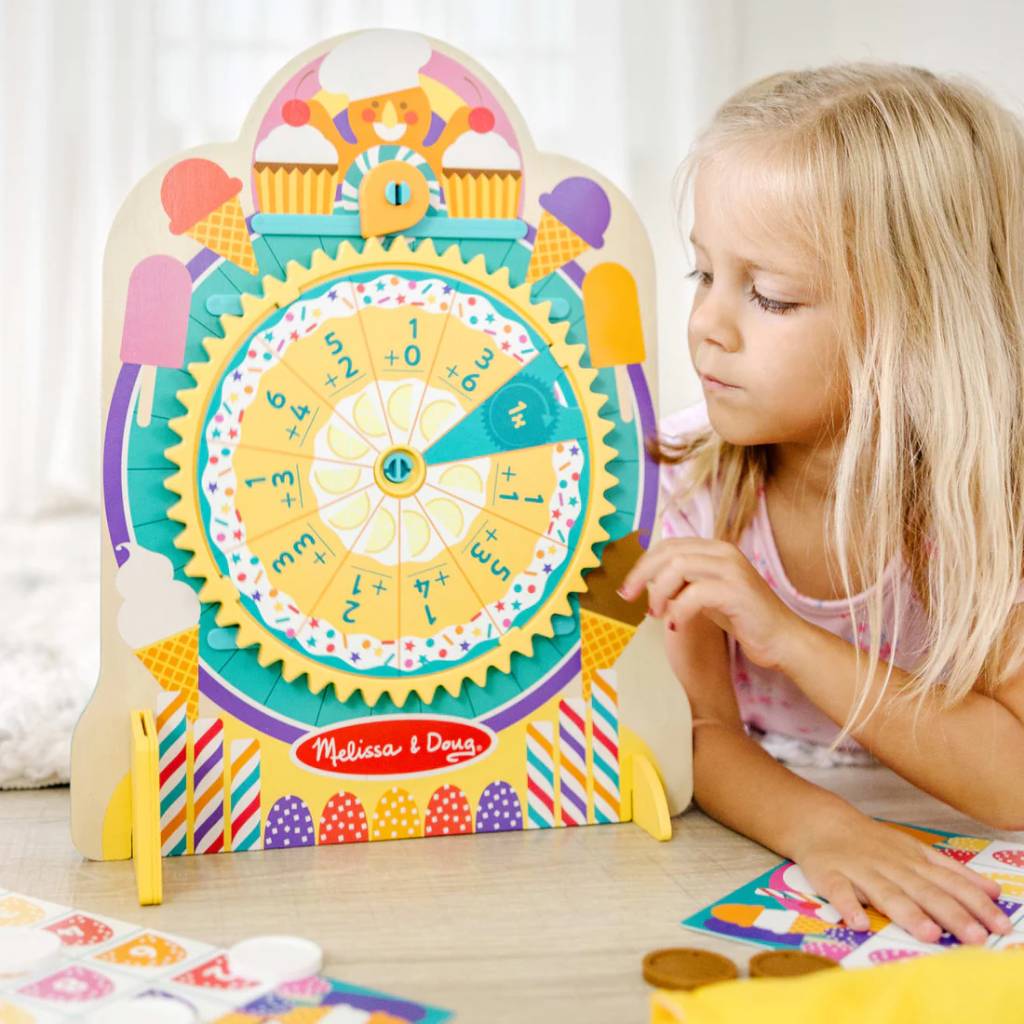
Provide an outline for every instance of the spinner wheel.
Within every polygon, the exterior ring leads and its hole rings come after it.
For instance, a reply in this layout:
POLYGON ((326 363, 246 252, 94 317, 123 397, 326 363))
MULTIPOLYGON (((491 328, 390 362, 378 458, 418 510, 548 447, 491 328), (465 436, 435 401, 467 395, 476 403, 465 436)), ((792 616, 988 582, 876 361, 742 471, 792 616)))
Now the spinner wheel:
POLYGON ((484 687, 489 669, 507 670, 512 652, 530 654, 534 636, 551 636, 555 614, 570 615, 569 594, 585 589, 583 572, 598 563, 592 546, 608 537, 599 520, 614 509, 603 494, 616 482, 607 466, 615 454, 602 438, 612 427, 600 419, 604 397, 591 389, 596 372, 580 364, 580 351, 523 288, 509 286, 507 270, 489 275, 481 258, 465 264, 453 249, 439 257, 429 241, 413 249, 400 240, 386 250, 374 241, 359 252, 344 242, 333 259, 320 251, 308 270, 293 261, 284 280, 265 278, 264 297, 245 296, 241 316, 224 318, 225 336, 204 341, 209 360, 189 366, 196 386, 178 393, 188 412, 169 424, 183 441, 166 453, 181 469, 167 483, 183 499, 169 514, 186 526, 175 544, 195 554, 185 571, 204 580, 200 599, 218 605, 217 624, 238 627, 237 644, 256 648, 262 666, 280 661, 286 681, 302 676, 313 694, 330 684, 341 701, 358 689, 371 707, 385 693, 400 707, 413 692, 429 704, 438 686, 457 696, 465 680, 484 687))

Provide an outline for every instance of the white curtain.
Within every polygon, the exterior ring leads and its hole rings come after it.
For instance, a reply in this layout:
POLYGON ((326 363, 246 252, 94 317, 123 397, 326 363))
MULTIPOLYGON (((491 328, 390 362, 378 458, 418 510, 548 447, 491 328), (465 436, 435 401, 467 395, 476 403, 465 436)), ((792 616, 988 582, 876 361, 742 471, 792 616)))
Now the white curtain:
POLYGON ((102 248, 111 218, 129 187, 155 163, 187 147, 234 138, 253 98, 277 69, 306 47, 335 34, 370 26, 402 27, 440 37, 474 56, 502 82, 523 112, 540 148, 574 155, 609 176, 634 199, 653 241, 658 271, 659 382, 662 409, 677 408, 700 394, 686 354, 685 321, 691 293, 682 276, 688 262, 670 203, 670 179, 690 140, 721 101, 742 84, 772 71, 839 60, 890 59, 973 75, 1019 112, 1024 91, 1024 63, 1018 54, 1024 34, 1024 6, 996 0, 865 0, 855 5, 836 0, 492 0, 0 0, 0 381, 0 516, 32 517, 46 511, 96 510, 99 496, 99 306, 102 248))
MULTIPOLYGON (((468 52, 494 74, 520 106, 540 148, 564 152, 589 163, 634 196, 666 260, 674 237, 667 184, 703 97, 695 73, 705 58, 710 6, 661 0, 632 4, 610 0, 444 0, 358 0, 0 0, 0 239, 0 276, 4 298, 0 334, 0 516, 17 517, 98 508, 100 451, 99 348, 102 251, 110 221, 126 192, 153 164, 184 148, 235 137, 253 98, 280 66, 306 47, 340 32, 376 25, 421 30, 468 52)), ((678 289, 668 289, 675 310, 678 331, 678 289)))

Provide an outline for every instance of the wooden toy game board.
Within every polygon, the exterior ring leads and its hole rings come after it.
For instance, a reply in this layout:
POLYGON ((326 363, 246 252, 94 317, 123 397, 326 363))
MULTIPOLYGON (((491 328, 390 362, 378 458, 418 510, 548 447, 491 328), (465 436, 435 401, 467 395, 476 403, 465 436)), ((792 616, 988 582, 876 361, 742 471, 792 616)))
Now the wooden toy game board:
POLYGON ((90 858, 167 856, 638 820, 661 839, 690 798, 689 708, 660 651, 660 632, 614 590, 654 533, 658 475, 642 444, 655 429, 654 283, 649 243, 630 203, 609 182, 568 158, 537 152, 514 105, 484 71, 440 42, 402 31, 368 31, 332 39, 293 60, 259 96, 237 142, 198 149, 153 170, 129 195, 111 230, 104 272, 104 540, 101 679, 73 739, 72 812, 75 843, 90 858))

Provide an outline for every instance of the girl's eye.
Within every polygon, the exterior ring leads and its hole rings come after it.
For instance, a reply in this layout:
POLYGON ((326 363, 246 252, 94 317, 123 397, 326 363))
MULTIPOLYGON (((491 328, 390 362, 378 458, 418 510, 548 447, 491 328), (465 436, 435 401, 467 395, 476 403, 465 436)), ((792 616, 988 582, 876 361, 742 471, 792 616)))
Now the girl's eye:
MULTIPOLYGON (((798 307, 799 303, 774 300, 762 295, 752 286, 750 292, 750 301, 754 302, 764 310, 779 315, 783 315, 792 311, 798 307)), ((711 274, 707 272, 696 269, 685 275, 689 279, 697 279, 700 285, 705 286, 711 284, 711 274)))

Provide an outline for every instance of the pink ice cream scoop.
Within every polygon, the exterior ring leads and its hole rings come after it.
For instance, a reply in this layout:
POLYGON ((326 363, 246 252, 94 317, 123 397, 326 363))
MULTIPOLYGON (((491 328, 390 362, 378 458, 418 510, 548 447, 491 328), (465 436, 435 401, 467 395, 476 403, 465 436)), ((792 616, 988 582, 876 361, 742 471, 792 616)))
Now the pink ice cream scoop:
POLYGON ((192 282, 188 269, 178 260, 168 255, 155 255, 143 259, 133 268, 129 281, 120 353, 121 362, 140 365, 139 397, 136 413, 137 424, 145 429, 151 418, 156 368, 179 368, 183 365, 192 295, 192 282))
POLYGON ((170 219, 169 230, 176 235, 184 233, 239 193, 242 187, 241 179, 232 177, 216 163, 202 158, 190 158, 173 166, 164 177, 161 188, 161 202, 170 219))

